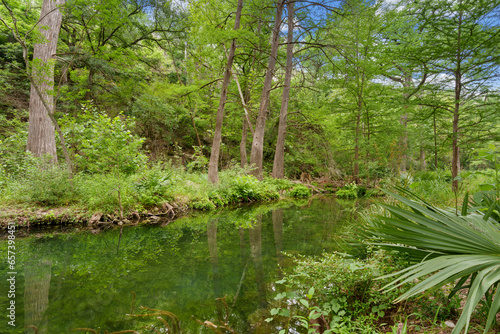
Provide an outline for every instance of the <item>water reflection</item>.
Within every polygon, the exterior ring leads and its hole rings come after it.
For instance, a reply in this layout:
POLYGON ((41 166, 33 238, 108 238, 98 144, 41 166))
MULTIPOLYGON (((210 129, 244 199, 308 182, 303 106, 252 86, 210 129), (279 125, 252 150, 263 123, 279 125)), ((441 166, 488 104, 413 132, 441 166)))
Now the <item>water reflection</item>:
MULTIPOLYGON (((184 333, 200 332, 200 325, 190 317, 215 324, 226 321, 237 332, 270 332, 264 319, 269 316, 266 310, 275 282, 292 262, 282 253, 316 255, 336 249, 337 232, 355 213, 350 202, 341 203, 327 197, 301 203, 283 203, 246 207, 183 218, 167 226, 142 226, 123 229, 123 234, 120 238, 120 230, 113 230, 94 235, 87 232, 18 240, 18 262, 23 264, 24 278, 24 300, 17 309, 19 321, 24 318, 23 324, 37 326, 40 333, 68 333, 75 328, 99 328, 103 331, 120 331, 160 325, 156 319, 132 318, 126 315, 131 312, 131 291, 138 297, 134 304, 172 312, 179 317, 184 333), (116 245, 120 239, 120 252, 116 255, 116 245), (215 302, 215 298, 225 298, 224 301, 215 302)), ((0 323, 0 333, 10 333, 5 323, 0 323)), ((5 297, 0 297, 0 308, 7 307, 5 297)), ((0 273, 7 273, 7 267, 0 263, 0 273)), ((5 289, 5 282, 0 282, 0 289, 5 289)), ((5 244, 1 243, 0 251, 4 250, 5 244)))
POLYGON ((34 333, 33 329, 28 326, 32 326, 36 327, 39 334, 43 334, 47 333, 47 317, 43 317, 49 305, 49 294, 51 279, 51 271, 52 263, 49 261, 43 261, 43 260, 38 263, 31 262, 27 263, 24 269, 25 277, 24 304, 24 318, 26 333, 34 333))

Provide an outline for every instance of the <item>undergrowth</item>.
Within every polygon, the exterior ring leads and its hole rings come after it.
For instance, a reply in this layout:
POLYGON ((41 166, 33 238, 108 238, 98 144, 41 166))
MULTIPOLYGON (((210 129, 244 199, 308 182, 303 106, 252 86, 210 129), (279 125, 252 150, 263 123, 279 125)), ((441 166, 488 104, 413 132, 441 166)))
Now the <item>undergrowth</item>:
POLYGON ((114 213, 122 211, 126 214, 134 211, 143 212, 155 207, 162 207, 167 203, 199 210, 210 210, 234 203, 276 200, 283 196, 304 198, 311 195, 310 190, 302 185, 295 184, 288 180, 279 180, 268 178, 261 181, 248 174, 247 170, 236 167, 220 171, 220 184, 214 185, 207 180, 206 173, 189 171, 163 163, 151 164, 142 167, 132 174, 124 173, 117 168, 104 173, 80 172, 70 177, 68 170, 64 165, 56 166, 46 163, 42 164, 38 159, 32 159, 26 166, 24 172, 16 175, 0 173, 0 197, 4 203, 29 205, 45 207, 76 206, 95 212, 114 213))

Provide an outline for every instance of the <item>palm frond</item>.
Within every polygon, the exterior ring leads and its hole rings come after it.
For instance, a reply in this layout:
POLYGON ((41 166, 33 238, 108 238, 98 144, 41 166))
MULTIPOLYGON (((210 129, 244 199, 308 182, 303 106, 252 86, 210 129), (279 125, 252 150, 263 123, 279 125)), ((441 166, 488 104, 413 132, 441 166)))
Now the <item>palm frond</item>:
POLYGON ((388 214, 368 217, 367 221, 374 245, 408 253, 415 260, 419 262, 401 271, 384 277, 397 277, 394 281, 385 286, 385 290, 395 289, 418 279, 424 279, 401 295, 396 301, 402 301, 430 289, 436 289, 450 283, 455 285, 452 295, 460 289, 467 289, 467 300, 461 315, 452 333, 459 334, 464 328, 466 333, 470 324, 470 318, 477 305, 485 299, 489 311, 484 333, 488 331, 494 322, 496 313, 500 310, 500 294, 497 288, 500 277, 500 230, 497 222, 481 211, 470 212, 466 209, 462 209, 462 216, 458 216, 451 210, 439 209, 417 197, 406 189, 397 189, 408 198, 386 191, 386 193, 399 201, 403 206, 381 204, 388 214), (470 278, 470 286, 462 285, 470 278))

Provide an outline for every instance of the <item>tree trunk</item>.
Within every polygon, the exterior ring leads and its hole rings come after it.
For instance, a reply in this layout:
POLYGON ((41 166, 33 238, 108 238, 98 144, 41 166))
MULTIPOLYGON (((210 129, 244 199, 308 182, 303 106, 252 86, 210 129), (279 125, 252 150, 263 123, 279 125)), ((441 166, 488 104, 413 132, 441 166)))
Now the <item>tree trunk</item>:
POLYGON ((434 158, 435 170, 439 169, 438 168, 438 159, 437 140, 437 135, 436 116, 436 112, 434 111, 433 117, 433 121, 434 139, 434 158))
MULTIPOLYGON (((402 153, 401 156, 400 170, 402 171, 406 171, 407 169, 406 163, 407 159, 407 152, 406 154, 408 142, 407 144, 408 139, 407 124, 408 116, 406 113, 400 117, 400 124, 403 126, 404 130, 403 136, 400 139, 400 148, 402 153)), ((407 106, 404 107, 407 108, 407 106)))
MULTIPOLYGON (((228 59, 224 75, 220 100, 216 118, 216 124, 210 158, 208 172, 208 180, 214 184, 218 183, 218 166, 222 133, 223 117, 225 105, 227 98, 227 91, 231 75, 231 70, 234 58, 236 47, 236 41, 234 38, 231 43, 228 59)), ((238 30, 240 26, 240 21, 243 4, 243 0, 238 0, 237 10, 236 13, 234 30, 238 30)))
POLYGON ((30 92, 29 115, 29 122, 27 148, 33 155, 39 157, 45 155, 51 155, 53 163, 57 162, 57 157, 54 125, 49 117, 49 113, 52 113, 54 101, 53 95, 54 83, 54 69, 55 61, 53 56, 56 52, 60 28, 61 27, 62 15, 57 7, 64 4, 66 0, 44 0, 42 6, 39 27, 39 32, 46 40, 42 43, 37 43, 34 47, 33 58, 34 62, 31 74, 35 84, 32 83, 30 92), (42 98, 38 95, 35 85, 41 93, 42 98), (43 98, 50 109, 45 108, 43 98))
POLYGON ((458 138, 459 126, 458 128, 459 121, 461 90, 462 86, 461 79, 462 74, 461 69, 461 27, 463 14, 462 11, 459 15, 458 26, 457 51, 456 57, 457 65, 455 73, 455 104, 453 112, 453 122, 452 145, 452 188, 454 191, 458 191, 458 181, 456 178, 459 172, 459 153, 458 138))
POLYGON ((279 36, 281 24, 281 20, 284 4, 284 0, 278 0, 277 9, 273 31, 270 56, 264 82, 263 90, 261 98, 259 111, 255 127, 250 159, 250 163, 255 168, 251 173, 261 181, 263 178, 263 159, 264 137, 266 118, 267 111, 269 104, 270 91, 274 74, 274 70, 277 58, 279 42, 279 36))
POLYGON ((403 135, 400 139, 401 153, 402 151, 401 160, 401 166, 400 164, 401 171, 407 171, 407 160, 408 138, 408 103, 409 91, 413 86, 413 81, 410 73, 406 71, 404 73, 404 79, 403 83, 404 91, 403 96, 405 100, 405 104, 404 108, 405 110, 405 114, 401 116, 400 120, 400 124, 403 125, 404 131, 403 135))
POLYGON ((286 68, 283 91, 279 122, 278 134, 274 159, 272 177, 282 179, 284 176, 284 150, 287 122, 287 116, 290 92, 293 64, 293 44, 294 18, 294 0, 289 0, 287 4, 288 14, 288 36, 286 68))
POLYGON ((356 121, 355 145, 354 168, 353 173, 354 181, 358 184, 360 183, 359 174, 359 143, 360 123, 360 114, 358 113, 356 121))
POLYGON ((248 130, 247 121, 245 115, 243 115, 242 120, 242 136, 240 144, 240 164, 241 168, 243 168, 247 165, 248 161, 246 147, 248 133, 247 128, 248 130))
POLYGON ((420 149, 420 168, 422 171, 427 169, 426 159, 425 150, 422 146, 420 149))

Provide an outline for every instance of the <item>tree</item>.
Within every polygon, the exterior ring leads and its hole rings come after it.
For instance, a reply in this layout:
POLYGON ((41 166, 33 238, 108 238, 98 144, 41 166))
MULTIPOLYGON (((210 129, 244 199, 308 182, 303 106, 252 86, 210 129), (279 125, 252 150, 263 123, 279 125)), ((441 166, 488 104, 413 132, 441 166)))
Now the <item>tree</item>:
POLYGON ((460 162, 459 148, 461 137, 464 127, 477 126, 482 120, 491 116, 494 108, 489 108, 493 101, 487 97, 495 94, 491 86, 493 80, 498 74, 500 55, 500 28, 496 15, 500 7, 500 1, 496 0, 461 0, 451 3, 445 0, 434 1, 426 0, 409 7, 409 14, 418 16, 421 23, 421 28, 428 36, 419 53, 421 58, 426 59, 431 63, 430 70, 435 76, 432 84, 427 87, 426 96, 419 103, 447 111, 452 117, 451 139, 452 145, 452 167, 453 189, 458 189, 458 177, 460 162))
POLYGON ((64 4, 66 0, 45 0, 42 5, 40 20, 22 36, 18 26, 16 16, 5 0, 1 0, 10 15, 11 25, 0 15, 0 21, 9 29, 13 36, 21 45, 23 52, 23 58, 26 68, 26 73, 31 84, 30 101, 30 116, 27 149, 32 152, 35 156, 50 155, 53 162, 57 162, 57 153, 55 149, 55 129, 58 133, 65 158, 71 174, 71 162, 62 132, 54 115, 55 105, 54 98, 54 67, 55 63, 54 56, 56 49, 62 17, 59 7, 64 4), (38 26, 40 42, 35 44, 34 50, 33 61, 30 63, 27 40, 29 34, 38 26))
POLYGON ((31 75, 34 81, 31 85, 29 116, 29 125, 27 146, 27 150, 31 152, 36 156, 50 155, 57 162, 57 157, 54 126, 48 115, 53 113, 54 105, 54 76, 55 56, 62 17, 59 7, 65 3, 65 0, 44 0, 42 6, 38 31, 44 38, 40 42, 35 44, 33 54, 33 63, 31 75), (39 89, 42 96, 38 96, 37 89, 39 89), (45 107, 43 100, 45 100, 45 107))
POLYGON ((371 6, 362 1, 352 0, 344 3, 342 10, 342 16, 333 17, 330 26, 330 39, 341 45, 332 57, 337 72, 334 76, 335 87, 331 90, 332 100, 336 101, 335 109, 344 115, 344 123, 343 127, 352 129, 354 146, 353 169, 352 175, 356 182, 360 184, 360 163, 362 154, 363 138, 368 143, 370 139, 371 130, 370 118, 370 111, 373 107, 369 104, 379 94, 378 87, 373 81, 378 71, 374 58, 376 54, 375 47, 375 38, 379 24, 377 16, 378 5, 371 6))
POLYGON ((274 74, 274 69, 276 64, 279 44, 279 38, 282 14, 285 1, 283 0, 278 0, 276 7, 276 14, 274 23, 274 27, 272 32, 271 49, 261 97, 259 111, 256 122, 251 151, 250 162, 255 168, 252 172, 252 174, 262 181, 263 178, 263 157, 264 141, 265 127, 269 103, 272 81, 274 74))
MULTIPOLYGON (((221 94, 216 119, 216 126, 213 141, 210 158, 208 172, 208 178, 213 184, 218 183, 218 169, 219 157, 222 134, 222 128, 224 109, 226 103, 228 86, 231 77, 231 73, 236 47, 236 40, 233 38, 230 48, 228 58, 221 90, 221 94)), ((238 0, 238 3, 236 12, 234 30, 237 31, 240 26, 240 21, 243 4, 243 0, 238 0)))
POLYGON ((294 21, 294 0, 288 0, 287 4, 288 16, 287 53, 285 74, 284 83, 279 121, 278 136, 277 140, 272 175, 276 178, 284 178, 284 151, 287 121, 287 116, 290 92, 293 66, 293 43, 294 21))

